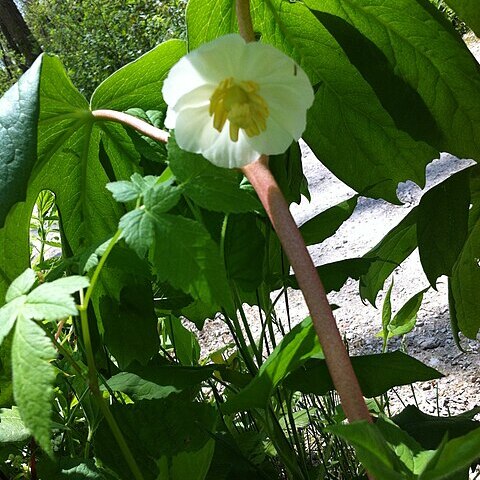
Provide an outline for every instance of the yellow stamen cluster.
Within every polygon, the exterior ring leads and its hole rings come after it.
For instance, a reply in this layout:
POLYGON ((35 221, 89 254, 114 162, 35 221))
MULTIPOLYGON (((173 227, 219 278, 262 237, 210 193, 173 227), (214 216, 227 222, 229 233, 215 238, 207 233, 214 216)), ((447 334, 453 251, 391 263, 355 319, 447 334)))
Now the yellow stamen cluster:
POLYGON ((213 117, 213 127, 221 133, 228 118, 230 126, 229 134, 232 141, 237 142, 239 131, 242 128, 249 137, 255 136, 266 130, 266 123, 269 113, 268 105, 262 97, 257 93, 259 89, 258 84, 252 81, 235 81, 233 77, 229 77, 220 83, 210 98, 209 114, 213 117))

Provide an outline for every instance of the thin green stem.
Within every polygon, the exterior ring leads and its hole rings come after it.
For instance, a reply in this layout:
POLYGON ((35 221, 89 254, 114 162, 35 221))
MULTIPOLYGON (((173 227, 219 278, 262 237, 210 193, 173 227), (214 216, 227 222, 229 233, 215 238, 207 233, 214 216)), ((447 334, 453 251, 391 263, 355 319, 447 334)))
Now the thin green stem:
POLYGON ((117 230, 117 231, 110 241, 96 268, 92 277, 90 281, 90 284, 86 292, 84 300, 82 306, 86 311, 93 291, 95 287, 102 269, 108 257, 121 235, 121 230, 117 230))
POLYGON ((134 476, 135 480, 145 480, 114 417, 107 405, 99 388, 98 382, 97 373, 92 345, 87 312, 89 301, 96 285, 102 269, 108 257, 121 235, 121 231, 119 229, 112 238, 100 260, 91 279, 90 284, 80 306, 78 307, 80 314, 82 335, 87 359, 89 387, 99 407, 102 412, 119 447, 130 469, 134 476))

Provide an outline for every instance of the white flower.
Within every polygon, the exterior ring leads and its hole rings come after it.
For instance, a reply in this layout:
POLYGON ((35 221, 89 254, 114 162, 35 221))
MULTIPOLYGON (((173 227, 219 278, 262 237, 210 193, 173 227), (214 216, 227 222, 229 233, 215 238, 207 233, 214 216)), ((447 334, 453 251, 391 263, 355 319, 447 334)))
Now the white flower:
POLYGON ((256 42, 246 43, 238 34, 230 34, 203 45, 182 58, 171 70, 163 86, 163 96, 168 106, 165 127, 175 130, 176 143, 184 150, 201 154, 213 163, 221 167, 238 168, 254 161, 262 154, 270 155, 283 153, 293 141, 299 139, 306 127, 306 112, 313 102, 313 90, 306 74, 293 60, 272 46, 256 42))

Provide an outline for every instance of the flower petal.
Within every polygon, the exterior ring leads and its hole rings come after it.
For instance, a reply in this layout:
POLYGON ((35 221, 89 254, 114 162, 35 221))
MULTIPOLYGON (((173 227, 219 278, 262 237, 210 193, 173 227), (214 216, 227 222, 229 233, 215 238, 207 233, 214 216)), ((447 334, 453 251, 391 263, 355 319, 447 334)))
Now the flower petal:
POLYGON ((252 149, 261 154, 272 155, 280 154, 286 151, 294 139, 281 123, 277 122, 272 116, 267 119, 267 129, 259 135, 249 138, 248 141, 252 149))
POLYGON ((196 108, 184 108, 177 114, 175 132, 175 136, 178 146, 187 151, 195 153, 201 153, 215 143, 216 140, 220 133, 213 128, 213 122, 208 112, 208 107, 198 107, 196 108))
POLYGON ((235 143, 230 139, 229 132, 229 122, 227 121, 225 126, 220 134, 211 145, 208 149, 202 152, 204 157, 217 166, 225 168, 240 168, 256 160, 261 154, 250 145, 249 138, 240 130, 238 139, 235 143))

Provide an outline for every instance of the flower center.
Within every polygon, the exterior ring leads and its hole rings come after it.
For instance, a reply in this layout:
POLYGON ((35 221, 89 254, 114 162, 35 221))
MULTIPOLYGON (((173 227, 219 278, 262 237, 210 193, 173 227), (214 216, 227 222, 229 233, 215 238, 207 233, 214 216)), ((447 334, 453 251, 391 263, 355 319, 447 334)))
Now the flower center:
POLYGON ((269 111, 267 103, 258 93, 259 85, 252 81, 246 81, 236 82, 231 76, 219 84, 210 98, 209 114, 213 117, 213 127, 221 132, 228 118, 230 125, 229 133, 232 141, 237 142, 239 130, 242 128, 249 137, 255 136, 266 130, 266 121, 269 115, 269 111))

